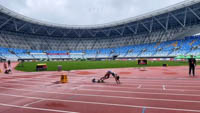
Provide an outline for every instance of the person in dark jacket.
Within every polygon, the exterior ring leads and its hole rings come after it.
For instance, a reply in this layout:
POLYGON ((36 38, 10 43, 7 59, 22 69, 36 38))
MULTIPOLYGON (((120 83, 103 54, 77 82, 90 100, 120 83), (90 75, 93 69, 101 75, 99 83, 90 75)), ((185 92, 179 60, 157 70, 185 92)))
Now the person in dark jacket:
POLYGON ((196 61, 195 57, 194 59, 192 54, 190 59, 189 57, 188 63, 189 61, 189 76, 191 76, 191 70, 193 74, 193 78, 195 75, 195 71, 196 61))
POLYGON ((8 67, 11 67, 11 62, 12 61, 8 60, 8 67))

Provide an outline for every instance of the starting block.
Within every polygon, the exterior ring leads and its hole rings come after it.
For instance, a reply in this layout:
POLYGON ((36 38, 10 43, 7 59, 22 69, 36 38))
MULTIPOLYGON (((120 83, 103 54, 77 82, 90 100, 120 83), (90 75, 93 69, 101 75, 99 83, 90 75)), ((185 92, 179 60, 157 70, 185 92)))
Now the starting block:
POLYGON ((63 83, 68 83, 68 78, 66 74, 63 74, 62 76, 61 74, 61 78, 60 82, 63 83))

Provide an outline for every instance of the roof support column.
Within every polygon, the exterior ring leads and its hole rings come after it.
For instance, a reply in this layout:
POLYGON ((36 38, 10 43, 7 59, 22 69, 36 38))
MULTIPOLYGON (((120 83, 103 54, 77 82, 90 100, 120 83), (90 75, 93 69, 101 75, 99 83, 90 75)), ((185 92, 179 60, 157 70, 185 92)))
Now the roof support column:
POLYGON ((10 18, 0 25, 0 29, 5 26, 8 22, 10 22, 13 18, 12 17, 10 18))
POLYGON ((194 10, 189 7, 188 8, 190 12, 192 12, 200 21, 200 16, 198 15, 196 15, 198 14, 194 12, 194 10))
POLYGON ((170 14, 182 27, 186 27, 182 24, 184 23, 181 23, 179 19, 174 15, 171 13, 170 14))
POLYGON ((185 11, 184 20, 184 28, 186 26, 187 18, 188 9, 186 8, 185 7, 185 11))

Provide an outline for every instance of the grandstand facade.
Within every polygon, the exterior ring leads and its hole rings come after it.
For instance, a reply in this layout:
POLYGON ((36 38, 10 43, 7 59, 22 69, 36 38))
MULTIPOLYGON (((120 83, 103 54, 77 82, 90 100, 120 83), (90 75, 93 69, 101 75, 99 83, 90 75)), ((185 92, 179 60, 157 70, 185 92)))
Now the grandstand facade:
POLYGON ((173 57, 179 55, 186 55, 190 54, 199 55, 200 49, 200 43, 199 36, 193 36, 196 34, 200 33, 200 0, 187 0, 187 1, 143 15, 118 22, 101 25, 85 26, 73 26, 52 24, 32 19, 16 13, 0 5, 0 57, 6 59, 39 59, 43 58, 48 59, 55 59, 84 58, 110 58, 114 55, 118 55, 120 58, 143 57, 173 57))

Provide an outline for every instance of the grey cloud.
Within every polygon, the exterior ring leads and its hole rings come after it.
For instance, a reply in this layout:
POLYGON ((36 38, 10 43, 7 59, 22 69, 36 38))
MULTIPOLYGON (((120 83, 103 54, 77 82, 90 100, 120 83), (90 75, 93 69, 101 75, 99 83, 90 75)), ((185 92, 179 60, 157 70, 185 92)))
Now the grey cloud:
POLYGON ((87 25, 100 24, 112 22, 122 20, 155 10, 180 2, 185 0, 0 0, 0 3, 10 9, 32 18, 49 22, 62 24, 73 25, 87 25))

